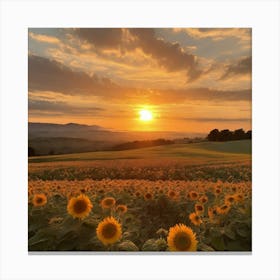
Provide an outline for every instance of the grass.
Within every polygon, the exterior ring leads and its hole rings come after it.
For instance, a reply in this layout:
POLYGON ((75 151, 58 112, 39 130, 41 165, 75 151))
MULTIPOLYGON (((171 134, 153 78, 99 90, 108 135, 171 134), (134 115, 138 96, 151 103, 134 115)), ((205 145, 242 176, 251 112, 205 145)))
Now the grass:
POLYGON ((133 159, 157 159, 161 158, 188 159, 195 161, 197 160, 206 162, 209 161, 216 161, 249 160, 251 157, 251 140, 241 140, 243 141, 219 142, 207 142, 188 144, 180 144, 161 146, 121 151, 106 151, 70 154, 49 156, 31 157, 29 159, 29 163, 51 162, 78 161, 101 160, 133 159))

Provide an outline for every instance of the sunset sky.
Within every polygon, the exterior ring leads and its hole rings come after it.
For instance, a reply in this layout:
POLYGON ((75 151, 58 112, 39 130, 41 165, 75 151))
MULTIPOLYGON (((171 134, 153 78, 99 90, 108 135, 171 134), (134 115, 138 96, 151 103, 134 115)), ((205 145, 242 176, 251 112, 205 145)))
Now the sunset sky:
POLYGON ((251 29, 191 28, 140 29, 104 28, 61 29, 57 28, 31 28, 28 35, 29 43, 28 64, 29 108, 29 122, 67 123, 71 122, 91 125, 96 125, 115 130, 142 130, 200 132, 205 133, 214 128, 223 129, 251 129, 251 101, 252 97, 251 86, 252 59, 251 54, 251 29))

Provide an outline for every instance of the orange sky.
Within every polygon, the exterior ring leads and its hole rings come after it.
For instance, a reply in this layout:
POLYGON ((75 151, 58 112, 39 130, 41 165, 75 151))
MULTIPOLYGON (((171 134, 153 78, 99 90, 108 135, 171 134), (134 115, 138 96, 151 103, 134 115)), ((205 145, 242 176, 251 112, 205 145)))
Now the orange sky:
POLYGON ((116 130, 147 130, 197 132, 207 132, 214 128, 222 129, 226 128, 233 129, 242 128, 246 130, 251 129, 251 29, 245 29, 122 29, 29 29, 29 122, 74 123, 97 125, 116 130), (153 119, 147 122, 139 121, 139 111, 145 108, 152 112, 153 119))

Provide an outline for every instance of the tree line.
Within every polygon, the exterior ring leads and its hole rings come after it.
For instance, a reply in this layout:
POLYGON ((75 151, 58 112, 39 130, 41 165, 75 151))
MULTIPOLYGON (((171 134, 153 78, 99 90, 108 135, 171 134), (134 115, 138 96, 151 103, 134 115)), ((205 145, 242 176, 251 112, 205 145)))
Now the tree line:
POLYGON ((252 139, 252 132, 253 131, 249 130, 246 132, 241 128, 233 131, 228 130, 230 129, 226 129, 219 131, 218 129, 214 129, 210 131, 210 132, 207 136, 207 140, 210 141, 230 141, 239 140, 252 139))
POLYGON ((108 150, 118 151, 123 150, 135 149, 142 148, 157 146, 163 145, 167 145, 174 144, 174 141, 162 139, 157 139, 155 140, 150 140, 138 141, 128 142, 116 145, 109 149, 108 150))

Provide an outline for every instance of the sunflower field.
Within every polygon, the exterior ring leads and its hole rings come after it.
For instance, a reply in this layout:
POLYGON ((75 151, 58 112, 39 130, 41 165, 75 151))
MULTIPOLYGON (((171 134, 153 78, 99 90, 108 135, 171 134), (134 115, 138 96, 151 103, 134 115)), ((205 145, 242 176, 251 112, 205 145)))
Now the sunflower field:
POLYGON ((28 202, 28 243, 29 251, 251 251, 251 166, 249 162, 220 164, 216 165, 186 166, 165 161, 163 165, 151 166, 137 166, 131 159, 127 166, 119 165, 114 167, 104 164, 100 166, 91 166, 86 162, 72 164, 68 163, 62 167, 59 163, 29 164, 28 202))

